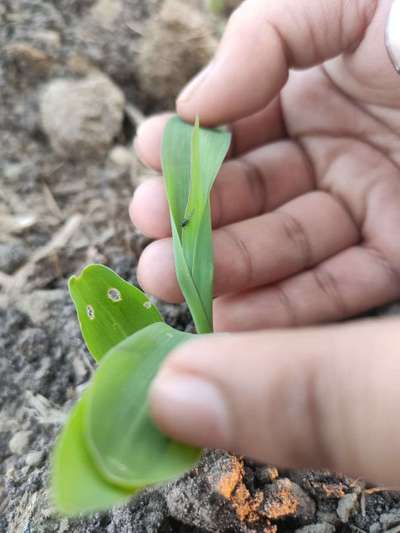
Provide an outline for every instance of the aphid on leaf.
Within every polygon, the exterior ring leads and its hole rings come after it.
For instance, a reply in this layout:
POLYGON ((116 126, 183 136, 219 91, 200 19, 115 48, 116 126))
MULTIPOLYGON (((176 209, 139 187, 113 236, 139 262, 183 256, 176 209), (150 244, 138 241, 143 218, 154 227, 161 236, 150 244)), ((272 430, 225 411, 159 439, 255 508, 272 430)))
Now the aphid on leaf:
POLYGON ((191 219, 192 218, 194 213, 194 208, 191 213, 188 217, 186 217, 182 220, 181 225, 182 228, 186 227, 189 223, 191 219))

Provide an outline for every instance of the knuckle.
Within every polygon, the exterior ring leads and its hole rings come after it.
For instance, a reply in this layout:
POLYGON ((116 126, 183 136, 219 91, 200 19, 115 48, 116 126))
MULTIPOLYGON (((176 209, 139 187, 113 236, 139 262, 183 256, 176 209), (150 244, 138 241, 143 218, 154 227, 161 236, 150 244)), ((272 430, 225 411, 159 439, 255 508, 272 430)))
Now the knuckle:
POLYGON ((335 308, 335 315, 343 317, 348 316, 349 312, 337 279, 334 275, 321 266, 311 271, 311 275, 318 290, 320 292, 331 302, 332 302, 335 308))
MULTIPOLYGON (((319 353, 304 359, 303 372, 303 380, 300 380, 303 391, 303 402, 299 402, 301 406, 300 419, 304 421, 305 428, 309 437, 309 442, 307 447, 303 451, 308 463, 315 461, 322 466, 331 465, 333 460, 331 447, 327 438, 324 403, 326 400, 326 387, 323 357, 319 357, 319 353)), ((301 390, 296 392, 301 394, 301 390)))
POLYGON ((291 246, 297 251, 300 258, 301 265, 301 269, 307 269, 314 264, 312 247, 307 233, 303 225, 297 218, 286 211, 280 210, 278 212, 282 219, 282 228, 285 236, 291 246))
POLYGON ((266 211, 267 187, 266 180, 264 180, 262 173, 259 167, 247 158, 244 157, 238 160, 243 169, 251 195, 253 205, 257 206, 255 210, 255 216, 260 215, 266 211))
POLYGON ((297 315, 296 308, 295 304, 285 289, 283 284, 277 284, 274 288, 279 302, 284 311, 286 317, 285 324, 289 327, 296 327, 299 323, 297 315))
POLYGON ((232 242, 235 258, 238 262, 238 269, 240 278, 240 284, 243 288, 252 286, 255 278, 255 270, 252 257, 245 241, 234 231, 226 227, 220 229, 228 240, 232 242))

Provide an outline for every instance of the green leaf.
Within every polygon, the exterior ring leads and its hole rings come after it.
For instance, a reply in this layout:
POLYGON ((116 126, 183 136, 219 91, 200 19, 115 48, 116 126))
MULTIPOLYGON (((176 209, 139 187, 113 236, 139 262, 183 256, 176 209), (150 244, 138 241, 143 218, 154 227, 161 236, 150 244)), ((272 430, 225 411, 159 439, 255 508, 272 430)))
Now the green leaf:
POLYGON ((110 269, 103 265, 93 264, 84 268, 78 277, 72 276, 69 281, 69 290, 77 311, 83 337, 88 348, 93 357, 98 361, 112 348, 127 337, 147 326, 156 322, 161 322, 162 318, 158 310, 149 300, 143 292, 124 280, 110 269))
POLYGON ((162 362, 170 351, 181 343, 191 339, 191 335, 173 329, 164 323, 157 323, 146 328, 126 339, 111 350, 103 359, 97 371, 89 391, 85 425, 86 442, 97 467, 105 479, 114 484, 127 489, 140 489, 147 485, 161 482, 177 477, 193 466, 199 458, 200 450, 175 442, 161 433, 150 417, 147 402, 148 389, 162 362))
POLYGON ((213 260, 210 205, 209 198, 212 186, 228 150, 231 137, 229 133, 221 129, 200 128, 197 119, 194 127, 175 116, 168 121, 164 133, 162 145, 162 165, 166 183, 167 194, 170 210, 173 241, 177 278, 184 296, 191 312, 198 332, 207 333, 212 331, 213 260))
POLYGON ((83 427, 87 397, 87 391, 73 409, 65 426, 57 442, 53 456, 52 465, 52 493, 55 505, 58 511, 65 515, 71 516, 83 513, 98 511, 126 501, 132 496, 133 492, 111 484, 102 478, 88 452, 83 435, 83 427))

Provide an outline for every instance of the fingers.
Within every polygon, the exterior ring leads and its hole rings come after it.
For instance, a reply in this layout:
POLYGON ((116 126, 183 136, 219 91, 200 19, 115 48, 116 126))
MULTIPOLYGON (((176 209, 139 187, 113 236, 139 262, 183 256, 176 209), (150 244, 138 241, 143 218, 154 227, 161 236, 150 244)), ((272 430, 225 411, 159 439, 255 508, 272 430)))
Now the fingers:
POLYGON ((400 287, 397 274, 388 267, 388 263, 381 254, 374 250, 359 246, 354 246, 323 262, 313 269, 298 274, 275 285, 254 289, 249 291, 217 298, 214 303, 214 327, 216 331, 245 331, 270 328, 301 326, 333 321, 359 315, 364 312, 400 298, 400 287))
MULTIPOLYGON (((285 136, 285 130, 280 102, 280 98, 275 98, 273 102, 260 111, 243 119, 231 124, 232 136, 232 143, 229 154, 231 156, 236 156, 249 150, 281 138, 285 136)), ((164 128, 172 113, 163 113, 151 117, 143 122, 139 128, 134 143, 134 148, 138 156, 144 164, 156 170, 161 171, 161 162, 160 158, 162 137, 164 128)))
POLYGON ((155 170, 160 171, 161 169, 161 158, 160 160, 162 138, 164 129, 167 122, 174 113, 164 113, 162 114, 154 115, 143 122, 138 129, 134 141, 134 150, 142 162, 155 170))
POLYGON ((329 59, 353 47, 361 40, 378 4, 377 0, 355 0, 350 2, 346 0, 284 0, 264 2, 257 0, 246 0, 232 15, 217 53, 212 63, 193 80, 183 91, 177 101, 177 111, 184 119, 193 120, 198 113, 203 124, 211 125, 233 121, 251 114, 265 107, 279 92, 287 80, 289 67, 306 68, 329 59))
MULTIPOLYGON (((359 240, 358 232, 349 216, 342 206, 326 193, 320 192, 310 192, 286 204, 277 211, 218 229, 214 233, 215 277, 214 291, 217 295, 239 291, 279 281, 311 267, 344 249, 356 244, 359 240)), ((144 251, 139 262, 137 274, 142 287, 147 291, 167 301, 180 301, 181 294, 176 281, 170 238, 151 243, 144 251)))
POLYGON ((153 384, 150 397, 152 414, 162 430, 178 440, 204 447, 223 448, 266 462, 286 467, 303 467, 326 468, 390 485, 399 484, 400 472, 398 453, 400 446, 400 426, 398 422, 398 407, 400 400, 400 335, 399 320, 386 322, 380 321, 313 329, 280 331, 246 334, 208 335, 183 345, 170 355, 153 384))
MULTIPOLYGON (((211 193, 211 199, 213 226, 218 227, 249 218, 274 209, 286 202, 312 189, 313 185, 312 172, 302 151, 295 142, 281 141, 257 149, 237 159, 227 161, 222 167, 211 193)), ((141 232, 152 238, 161 238, 170 236, 171 232, 166 194, 163 179, 156 178, 147 181, 137 188, 130 206, 131 219, 141 232)))
POLYGON ((386 44, 389 55, 395 69, 400 73, 400 38, 399 34, 398 29, 400 22, 400 0, 394 0, 392 6, 388 19, 386 30, 386 44))

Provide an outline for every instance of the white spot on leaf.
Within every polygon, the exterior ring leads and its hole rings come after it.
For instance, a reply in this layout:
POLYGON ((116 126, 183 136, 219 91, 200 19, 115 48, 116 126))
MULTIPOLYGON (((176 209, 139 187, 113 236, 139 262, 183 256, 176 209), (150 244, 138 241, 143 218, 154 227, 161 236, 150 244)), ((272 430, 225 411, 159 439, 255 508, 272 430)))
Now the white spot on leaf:
POLYGON ((95 312, 93 306, 89 304, 88 304, 86 308, 87 315, 90 320, 94 320, 95 316, 95 312))
POLYGON ((152 305, 153 304, 149 301, 147 301, 143 303, 143 307, 146 309, 150 309, 152 305))
POLYGON ((119 290, 115 288, 111 288, 107 290, 107 295, 110 300, 114 302, 118 302, 122 300, 122 298, 121 294, 119 290))

